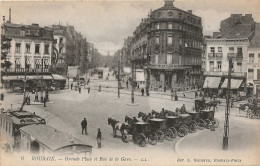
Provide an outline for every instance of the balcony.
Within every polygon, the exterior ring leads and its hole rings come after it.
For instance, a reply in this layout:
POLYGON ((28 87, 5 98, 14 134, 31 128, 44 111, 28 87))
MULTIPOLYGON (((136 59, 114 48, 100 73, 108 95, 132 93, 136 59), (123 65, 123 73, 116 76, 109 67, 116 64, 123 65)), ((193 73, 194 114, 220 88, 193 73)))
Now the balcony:
POLYGON ((243 58, 243 53, 228 53, 227 56, 228 60, 230 58, 235 58, 237 60, 242 60, 243 58))
MULTIPOLYGON (((204 75, 211 76, 228 76, 228 72, 224 72, 214 71, 206 71, 205 70, 204 75)), ((232 77, 246 77, 246 72, 233 72, 231 73, 232 77)))
POLYGON ((183 65, 175 64, 150 64, 149 67, 151 69, 185 69, 189 67, 184 67, 183 65))
POLYGON ((222 60, 223 56, 223 53, 208 53, 208 59, 211 60, 222 60))
MULTIPOLYGON (((24 68, 21 68, 17 69, 8 69, 7 68, 6 73, 24 73, 25 71, 25 69, 24 68)), ((26 69, 26 72, 29 73, 42 73, 42 69, 41 68, 39 69, 26 69)), ((43 69, 43 73, 48 73, 51 71, 48 69, 43 69)))

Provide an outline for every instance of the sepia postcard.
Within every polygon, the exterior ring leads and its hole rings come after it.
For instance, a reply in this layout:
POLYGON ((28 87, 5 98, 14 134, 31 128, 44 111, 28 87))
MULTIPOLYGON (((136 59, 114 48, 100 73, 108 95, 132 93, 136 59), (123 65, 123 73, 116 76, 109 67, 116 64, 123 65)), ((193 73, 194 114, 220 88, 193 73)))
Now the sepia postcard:
POLYGON ((5 0, 0 2, 1 43, 0 124, 0 166, 26 166, 117 165, 142 165, 146 166, 217 165, 260 165, 260 0, 107 0, 51 0, 11 1, 5 0))

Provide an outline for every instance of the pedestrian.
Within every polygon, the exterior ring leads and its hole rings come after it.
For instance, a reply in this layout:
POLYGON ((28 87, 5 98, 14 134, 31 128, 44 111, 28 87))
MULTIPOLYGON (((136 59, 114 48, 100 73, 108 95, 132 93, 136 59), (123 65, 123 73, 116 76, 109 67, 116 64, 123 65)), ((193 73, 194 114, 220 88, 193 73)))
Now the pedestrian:
POLYGON ((139 83, 137 83, 137 87, 139 90, 139 83))
POLYGON ((149 88, 146 88, 146 95, 149 96, 149 88))
POLYGON ((101 92, 101 85, 99 85, 99 90, 97 91, 101 92))
POLYGON ((126 82, 127 90, 128 88, 128 79, 126 82))
POLYGON ((73 83, 71 83, 71 91, 73 87, 73 83))
POLYGON ((166 92, 166 86, 164 86, 164 92, 166 92))
POLYGON ((85 117, 84 119, 81 123, 82 129, 82 135, 84 132, 85 131, 86 136, 88 134, 87 131, 87 121, 85 117))
POLYGON ((79 93, 81 93, 81 86, 79 86, 79 93))
POLYGON ((90 86, 88 86, 88 93, 90 93, 90 86))
POLYGON ((186 108, 184 103, 180 110, 181 114, 185 114, 186 112, 186 108))
POLYGON ((141 89, 142 96, 144 96, 144 88, 141 89))
POLYGON ((195 91, 195 98, 198 98, 198 93, 199 92, 195 91))
POLYGON ((44 97, 43 99, 44 105, 45 108, 46 106, 46 97, 44 97))
POLYGON ((98 128, 97 139, 98 148, 101 148, 101 142, 102 134, 100 130, 100 128, 98 128))
POLYGON ((183 94, 184 99, 186 96, 184 91, 183 94))
POLYGON ((175 95, 175 101, 178 101, 178 97, 176 92, 175 95))
POLYGON ((173 101, 173 96, 174 96, 173 92, 171 92, 171 101, 173 101))
POLYGON ((199 96, 202 97, 203 97, 202 92, 201 90, 199 96))
POLYGON ((39 102, 38 97, 38 92, 36 92, 35 96, 35 100, 33 101, 38 102, 39 102))

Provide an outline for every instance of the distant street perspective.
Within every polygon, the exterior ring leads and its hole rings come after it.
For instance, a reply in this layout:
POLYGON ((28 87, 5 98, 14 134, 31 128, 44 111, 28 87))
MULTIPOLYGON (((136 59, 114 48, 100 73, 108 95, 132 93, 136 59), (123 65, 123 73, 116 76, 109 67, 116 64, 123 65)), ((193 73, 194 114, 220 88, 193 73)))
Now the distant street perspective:
MULTIPOLYGON (((161 156, 167 158, 166 163, 178 162, 180 166, 186 156, 204 156, 196 158, 200 164, 215 154, 215 159, 211 158, 215 165, 223 164, 223 159, 229 159, 228 155, 232 156, 232 162, 247 162, 257 160, 255 156, 259 153, 260 97, 260 29, 259 17, 250 14, 230 13, 218 23, 219 30, 208 35, 204 34, 203 17, 191 10, 184 11, 178 7, 179 2, 172 0, 164 0, 154 8, 147 11, 147 15, 140 16, 141 19, 129 34, 120 40, 120 46, 115 51, 112 47, 115 43, 110 43, 111 50, 99 43, 92 42, 85 33, 81 33, 73 25, 49 22, 48 26, 41 26, 37 23, 21 24, 17 20, 18 16, 15 10, 22 12, 15 5, 13 8, 4 6, 3 21, 1 27, 1 106, 0 126, 1 135, 0 140, 1 154, 21 156, 22 154, 43 155, 69 155, 74 156, 73 161, 78 156, 119 156, 121 161, 161 161, 161 156)), ((118 33, 122 31, 115 28, 118 33)), ((106 2, 113 4, 117 2, 106 2)))

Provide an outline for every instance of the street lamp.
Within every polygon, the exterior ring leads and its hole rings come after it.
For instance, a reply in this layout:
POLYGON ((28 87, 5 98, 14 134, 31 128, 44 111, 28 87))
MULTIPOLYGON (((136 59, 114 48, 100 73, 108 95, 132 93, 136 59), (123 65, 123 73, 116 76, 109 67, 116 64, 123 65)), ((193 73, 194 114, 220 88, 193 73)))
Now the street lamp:
POLYGON ((231 79, 231 72, 233 67, 232 62, 232 57, 229 57, 229 66, 228 77, 227 92, 226 105, 225 118, 224 129, 223 144, 222 148, 223 150, 227 150, 228 149, 228 145, 229 129, 229 122, 230 106, 230 95, 231 79))
POLYGON ((208 86, 209 80, 207 80, 207 97, 209 97, 209 90, 208 86))

